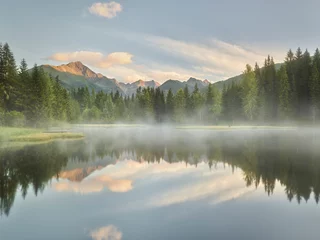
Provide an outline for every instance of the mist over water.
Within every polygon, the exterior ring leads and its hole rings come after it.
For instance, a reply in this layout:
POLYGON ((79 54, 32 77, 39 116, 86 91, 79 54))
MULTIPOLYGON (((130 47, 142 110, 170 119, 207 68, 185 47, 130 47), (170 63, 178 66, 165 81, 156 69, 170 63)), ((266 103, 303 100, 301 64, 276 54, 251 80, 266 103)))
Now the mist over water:
POLYGON ((1 203, 0 232, 4 239, 211 239, 309 239, 318 239, 318 224, 320 215, 317 211, 320 193, 320 130, 313 128, 230 128, 212 129, 178 128, 171 126, 128 126, 117 127, 103 126, 96 127, 76 126, 73 131, 83 131, 86 136, 83 140, 69 141, 57 141, 44 144, 0 148, 0 197, 1 203))

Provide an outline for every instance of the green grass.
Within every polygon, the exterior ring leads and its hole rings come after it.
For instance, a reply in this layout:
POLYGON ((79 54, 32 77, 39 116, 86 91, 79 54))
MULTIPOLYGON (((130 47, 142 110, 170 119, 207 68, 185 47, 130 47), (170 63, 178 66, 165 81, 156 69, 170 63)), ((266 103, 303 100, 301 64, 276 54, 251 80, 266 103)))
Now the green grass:
POLYGON ((22 128, 0 127, 0 142, 43 142, 58 139, 77 139, 85 137, 82 133, 64 132, 58 133, 42 132, 45 130, 41 129, 23 128, 22 128))

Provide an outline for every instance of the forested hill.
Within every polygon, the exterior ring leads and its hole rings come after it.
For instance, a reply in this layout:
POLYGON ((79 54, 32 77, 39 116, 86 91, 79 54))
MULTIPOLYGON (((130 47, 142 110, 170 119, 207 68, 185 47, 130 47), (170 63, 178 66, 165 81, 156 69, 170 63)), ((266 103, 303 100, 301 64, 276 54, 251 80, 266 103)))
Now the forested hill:
MULTIPOLYGON (((219 90, 223 90, 224 85, 225 86, 227 87, 232 85, 232 83, 234 83, 238 84, 243 80, 244 74, 240 74, 240 75, 235 76, 225 80, 215 82, 215 83, 212 84, 215 85, 219 90)), ((275 69, 278 70, 279 70, 281 66, 284 63, 276 63, 275 65, 275 69)), ((262 67, 261 69, 263 72, 264 68, 264 67, 262 67)))

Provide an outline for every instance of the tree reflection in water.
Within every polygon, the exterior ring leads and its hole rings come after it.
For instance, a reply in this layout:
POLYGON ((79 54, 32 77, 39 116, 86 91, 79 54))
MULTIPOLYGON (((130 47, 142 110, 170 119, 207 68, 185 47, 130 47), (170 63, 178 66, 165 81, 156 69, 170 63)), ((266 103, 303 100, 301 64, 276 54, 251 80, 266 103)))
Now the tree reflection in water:
POLYGON ((109 132, 104 136, 94 131, 89 133, 85 140, 60 142, 53 142, 46 144, 34 145, 17 148, 0 148, 0 213, 8 216, 13 205, 17 191, 20 191, 24 199, 31 187, 35 195, 43 191, 52 178, 59 178, 59 174, 66 169, 83 168, 99 164, 99 169, 109 164, 114 164, 119 160, 127 158, 140 162, 145 161, 153 164, 164 160, 170 163, 180 162, 197 167, 200 162, 206 162, 209 168, 214 170, 216 164, 222 162, 234 168, 240 168, 243 172, 243 178, 247 186, 255 185, 257 188, 261 183, 268 195, 272 195, 277 181, 285 187, 285 192, 289 201, 296 199, 299 204, 303 198, 307 202, 313 193, 317 204, 319 202, 320 190, 320 148, 318 135, 310 132, 304 133, 293 131, 286 132, 272 131, 267 133, 261 132, 247 132, 237 131, 237 133, 230 131, 212 132, 212 134, 192 133, 185 134, 181 132, 176 135, 162 135, 157 133, 139 134, 133 131, 109 132))

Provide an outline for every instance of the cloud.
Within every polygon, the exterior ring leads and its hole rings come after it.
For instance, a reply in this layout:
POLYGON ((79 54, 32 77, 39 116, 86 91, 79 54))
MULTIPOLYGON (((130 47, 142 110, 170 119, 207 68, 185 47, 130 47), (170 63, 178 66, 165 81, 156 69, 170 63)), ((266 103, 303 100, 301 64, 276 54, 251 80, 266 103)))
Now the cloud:
POLYGON ((121 81, 128 82, 133 82, 139 80, 139 79, 144 80, 153 80, 161 82, 171 79, 183 81, 187 81, 190 77, 194 77, 200 79, 205 79, 208 74, 201 73, 200 71, 195 71, 188 69, 181 68, 173 66, 168 66, 163 64, 141 65, 131 64, 124 66, 115 65, 110 67, 106 73, 109 77, 113 77, 117 79, 121 79, 121 81))
POLYGON ((98 67, 103 68, 108 68, 114 65, 121 65, 130 64, 132 61, 132 57, 134 56, 129 53, 125 52, 115 52, 110 54, 107 57, 100 62, 98 63, 98 67))
POLYGON ((118 3, 113 1, 114 2, 104 3, 95 3, 90 7, 89 8, 89 12, 92 14, 110 19, 116 17, 118 13, 122 11, 122 8, 121 4, 118 3))
POLYGON ((210 40, 198 43, 176 40, 170 38, 154 36, 146 36, 145 39, 151 46, 162 50, 170 54, 170 56, 174 56, 189 62, 193 67, 196 70, 201 73, 209 73, 216 76, 233 76, 241 73, 244 69, 247 63, 252 65, 256 62, 262 64, 267 54, 262 51, 252 50, 235 44, 231 44, 217 39, 210 40))
POLYGON ((234 199, 241 197, 245 194, 253 191, 253 188, 247 188, 243 180, 241 171, 236 171, 233 175, 226 171, 219 171, 206 177, 200 176, 184 186, 173 187, 168 191, 159 195, 155 196, 146 203, 148 206, 155 207, 159 207, 182 203, 184 202, 197 200, 209 197, 214 199, 210 204, 217 204, 234 199))
POLYGON ((133 189, 131 180, 123 179, 114 179, 108 176, 100 176, 92 179, 85 179, 84 181, 80 182, 59 182, 54 185, 55 190, 59 192, 74 192, 84 194, 99 192, 101 192, 105 187, 107 188, 112 192, 127 192, 133 189))
POLYGON ((122 238, 122 232, 118 230, 115 226, 111 225, 109 225, 104 227, 91 231, 90 236, 91 236, 93 240, 121 240, 122 238))
POLYGON ((77 51, 75 52, 62 52, 54 54, 47 59, 62 62, 67 62, 80 61, 86 64, 99 68, 109 68, 116 65, 120 65, 131 64, 133 55, 129 53, 125 52, 115 52, 105 56, 105 55, 100 52, 82 51, 77 51))

